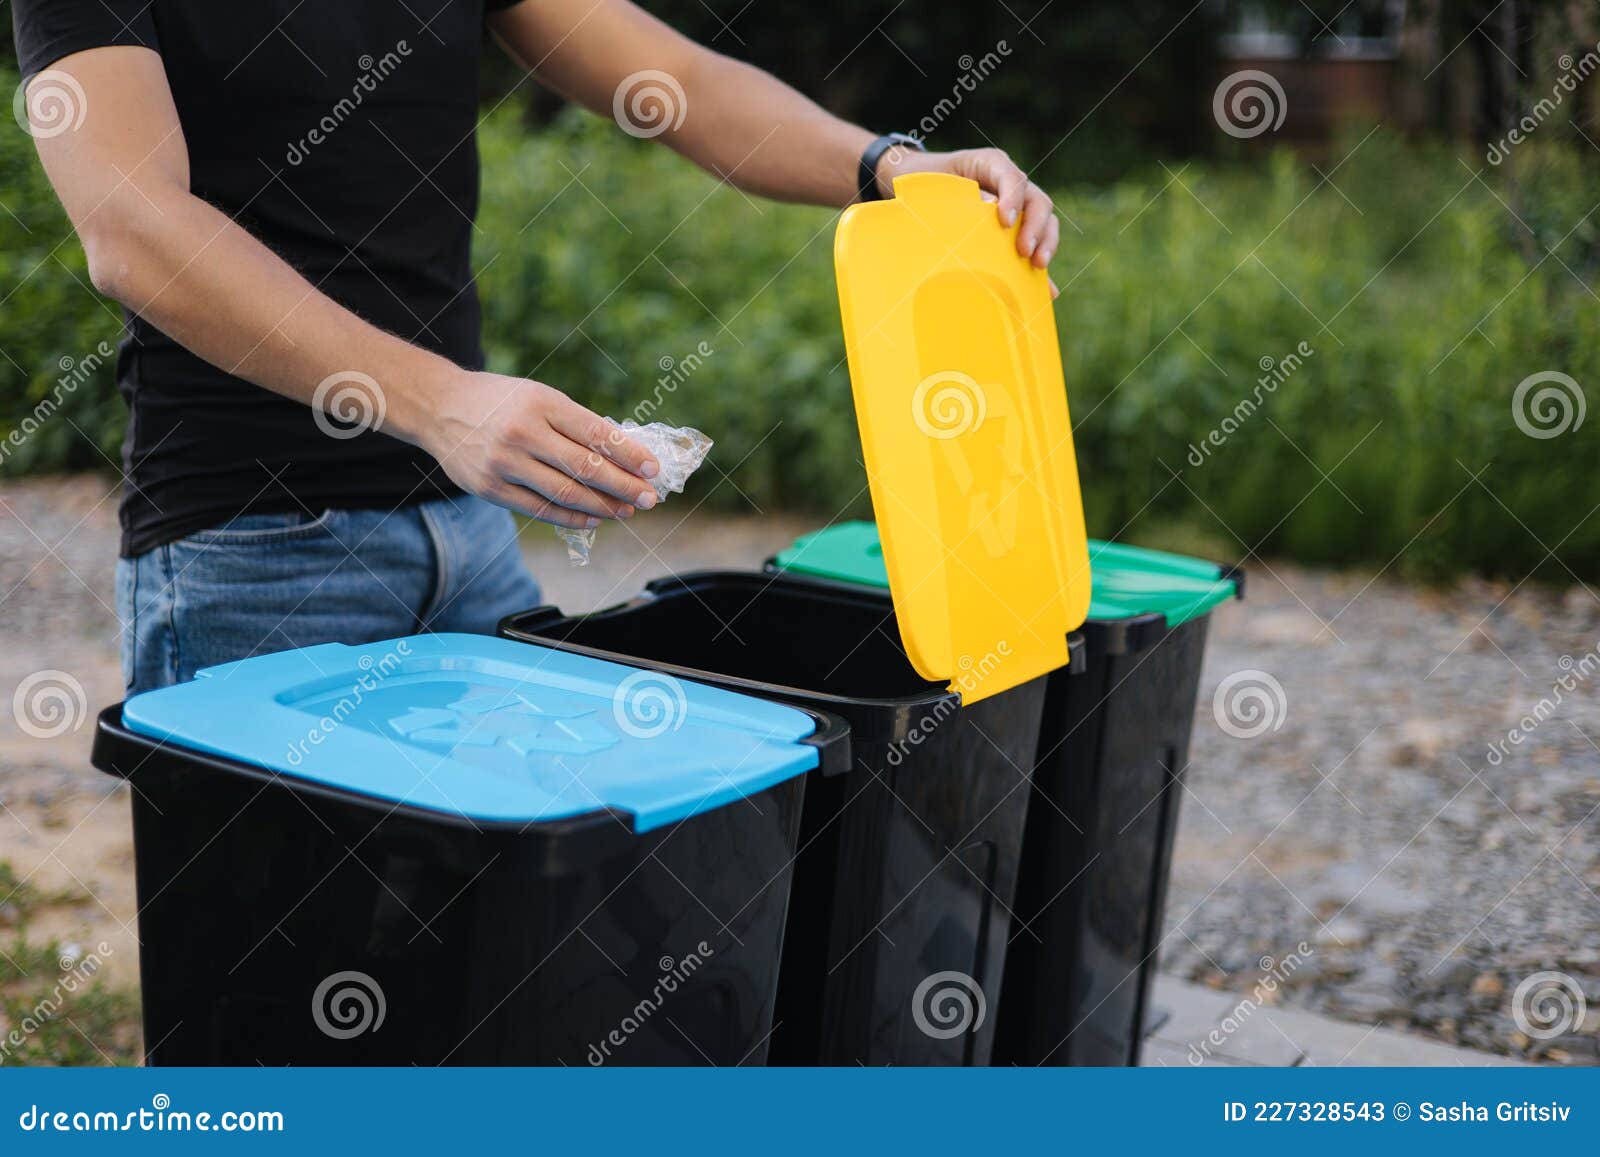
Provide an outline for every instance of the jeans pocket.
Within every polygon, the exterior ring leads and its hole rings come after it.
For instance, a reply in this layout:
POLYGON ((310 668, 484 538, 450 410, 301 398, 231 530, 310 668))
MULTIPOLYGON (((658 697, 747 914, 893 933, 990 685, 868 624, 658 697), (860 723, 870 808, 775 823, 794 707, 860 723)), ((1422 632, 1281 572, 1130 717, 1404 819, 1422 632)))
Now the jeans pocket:
POLYGON ((125 693, 132 691, 136 680, 138 652, 137 647, 138 627, 138 575, 139 561, 135 559, 118 559, 115 575, 115 599, 121 630, 119 651, 125 693))
POLYGON ((268 545, 328 534, 337 512, 330 507, 317 515, 302 511, 287 513, 249 513, 239 516, 220 526, 192 533, 181 540, 185 544, 200 546, 217 545, 239 546, 268 545))

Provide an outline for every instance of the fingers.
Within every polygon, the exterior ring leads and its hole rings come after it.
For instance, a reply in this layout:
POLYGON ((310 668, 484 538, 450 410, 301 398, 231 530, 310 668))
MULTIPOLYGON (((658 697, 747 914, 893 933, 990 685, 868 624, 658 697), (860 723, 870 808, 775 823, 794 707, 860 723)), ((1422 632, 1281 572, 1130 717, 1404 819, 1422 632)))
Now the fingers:
POLYGON ((982 187, 994 193, 1001 222, 1008 228, 1015 224, 1023 210, 1025 194, 1029 186, 1025 175, 1006 153, 998 149, 984 149, 974 154, 976 173, 972 174, 982 187))
POLYGON ((530 457, 510 467, 501 476, 502 483, 527 491, 571 512, 606 519, 619 519, 631 517, 635 506, 603 493, 562 468, 530 457))
POLYGON ((545 496, 529 489, 508 483, 488 489, 483 496, 504 507, 523 514, 533 519, 569 529, 592 529, 600 524, 598 518, 560 506, 545 496))
MULTIPOLYGON (((1031 262, 1036 268, 1045 269, 1059 247, 1060 233, 1060 219, 1054 214, 1048 197, 1044 197, 1042 208, 1030 207, 1025 218, 1024 230, 1025 234, 1034 228, 1032 217, 1039 213, 1044 214, 1042 228, 1038 229, 1038 237, 1031 254, 1031 262)), ((1022 247, 1019 240, 1019 252, 1022 247)))
MULTIPOLYGON (((602 455, 610 462, 639 479, 652 479, 659 470, 659 464, 643 446, 628 437, 619 427, 582 406, 569 400, 568 404, 559 408, 551 418, 553 428, 579 445, 602 455)), ((640 487, 635 483, 625 489, 612 491, 620 496, 634 494, 640 487)), ((643 489, 655 492, 647 484, 643 489)))
MULTIPOLYGON (((585 489, 609 495, 621 503, 651 509, 658 501, 656 489, 638 475, 617 465, 603 453, 604 441, 596 448, 576 442, 556 428, 550 445, 541 449, 536 456, 540 461, 554 467, 585 489)), ((628 442, 632 446, 644 453, 635 443, 628 442)))
POLYGON ((953 154, 966 159, 966 163, 957 167, 981 185, 986 200, 994 201, 1002 224, 1009 228, 1020 220, 1016 242, 1018 253, 1038 268, 1045 268, 1060 247, 1060 227, 1049 195, 1032 182, 1003 150, 985 149, 968 154, 953 154))

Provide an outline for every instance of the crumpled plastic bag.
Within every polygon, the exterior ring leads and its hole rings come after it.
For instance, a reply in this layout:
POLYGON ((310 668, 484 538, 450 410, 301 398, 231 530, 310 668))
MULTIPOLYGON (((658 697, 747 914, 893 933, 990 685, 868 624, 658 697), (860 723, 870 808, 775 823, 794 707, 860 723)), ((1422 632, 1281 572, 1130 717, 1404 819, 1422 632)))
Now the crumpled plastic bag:
MULTIPOLYGON (((630 438, 644 446, 657 460, 660 471, 650 480, 660 501, 670 493, 681 493, 688 479, 701 464, 715 443, 700 431, 690 427, 675 427, 659 422, 640 425, 630 418, 617 424, 630 438)), ((570 529, 556 526, 556 534, 567 546, 569 562, 574 566, 587 566, 597 529, 570 529)))

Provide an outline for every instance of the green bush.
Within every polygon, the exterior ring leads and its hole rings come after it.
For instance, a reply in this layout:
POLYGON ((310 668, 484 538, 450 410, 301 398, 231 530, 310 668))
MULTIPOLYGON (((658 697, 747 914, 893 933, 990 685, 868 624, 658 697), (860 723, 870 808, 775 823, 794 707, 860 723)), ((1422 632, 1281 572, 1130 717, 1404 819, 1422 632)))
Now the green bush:
MULTIPOLYGON (((114 345, 122 329, 119 308, 99 297, 90 286, 83 252, 36 159, 31 139, 8 120, 0 125, 0 475, 76 467, 110 468, 107 457, 115 463, 125 415, 114 388, 111 359, 99 354, 114 345)), ((0 91, 13 92, 16 75, 0 71, 0 91)))
MULTIPOLYGON (((1600 381, 1600 331, 1593 323, 1600 237, 1581 158, 1531 142, 1497 171, 1380 133, 1352 140, 1320 170, 1284 154, 1253 165, 1170 167, 1110 187, 1065 191, 1058 319, 1091 530, 1134 540, 1199 534, 1226 549, 1313 560, 1401 564, 1413 573, 1600 573, 1600 473, 1600 419, 1548 440, 1527 436, 1513 419, 1512 392, 1531 374, 1560 370, 1593 392, 1600 381), (1281 367, 1303 342, 1312 352, 1272 390, 1258 389, 1264 358, 1281 367), (1197 452, 1247 398, 1259 402, 1209 454, 1197 452)), ((476 249, 490 367, 542 378, 602 412, 699 425, 720 443, 695 497, 719 508, 869 513, 831 274, 832 214, 752 201, 659 149, 572 114, 531 136, 510 115, 492 118, 481 136, 485 180, 476 249)), ((0 214, 11 293, 0 315, 0 393, 7 414, 52 386, 62 354, 80 356, 116 326, 83 290, 82 259, 74 243, 56 247, 65 227, 18 134, 0 134, 5 203, 28 227, 0 214)), ((53 428, 0 468, 41 470, 99 460, 74 430, 53 428)), ((120 417, 103 375, 72 398, 68 414, 105 449, 116 442, 120 417)))
MULTIPOLYGON (((1591 324, 1596 248, 1581 160, 1567 152, 1526 147, 1511 169, 1477 178, 1453 153, 1377 134, 1345 145, 1354 154, 1330 178, 1284 154, 1261 166, 1158 171, 1147 179, 1066 195, 1059 323, 1089 520, 1095 533, 1136 538, 1186 525, 1230 549, 1332 562, 1401 560, 1411 573, 1544 571, 1556 577, 1600 571, 1600 521, 1584 517, 1600 500, 1600 480, 1587 464, 1600 450, 1596 422, 1547 441, 1526 436, 1512 418, 1517 383, 1548 369, 1600 384, 1600 340, 1591 324), (1256 396, 1260 407, 1196 467, 1190 449, 1256 396), (1279 363, 1304 343, 1314 352, 1273 390, 1257 390, 1264 357, 1279 363)), ((662 406, 661 416, 702 426, 723 444, 716 460, 733 478, 710 494, 713 504, 802 507, 822 514, 867 512, 831 275, 831 215, 814 210, 758 204, 712 183, 662 150, 625 140, 593 120, 573 118, 530 141, 500 122, 484 134, 486 185, 479 256, 492 359, 497 369, 532 373, 619 417, 652 392, 661 356, 679 358, 704 339, 715 351, 662 406)))

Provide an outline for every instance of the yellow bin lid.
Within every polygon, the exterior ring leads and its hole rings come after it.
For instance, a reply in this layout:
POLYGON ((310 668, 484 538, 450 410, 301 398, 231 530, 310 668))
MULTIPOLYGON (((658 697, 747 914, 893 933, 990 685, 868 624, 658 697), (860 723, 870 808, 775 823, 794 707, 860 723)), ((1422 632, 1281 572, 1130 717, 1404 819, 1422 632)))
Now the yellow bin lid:
POLYGON ((1067 634, 1085 621, 1090 597, 1090 567, 1074 448, 1047 274, 1016 253, 1014 228, 1006 230, 974 181, 943 174, 911 174, 896 179, 892 200, 857 204, 844 212, 835 235, 835 264, 853 394, 890 588, 907 656, 923 678, 946 682, 970 704, 1068 664, 1067 634))

